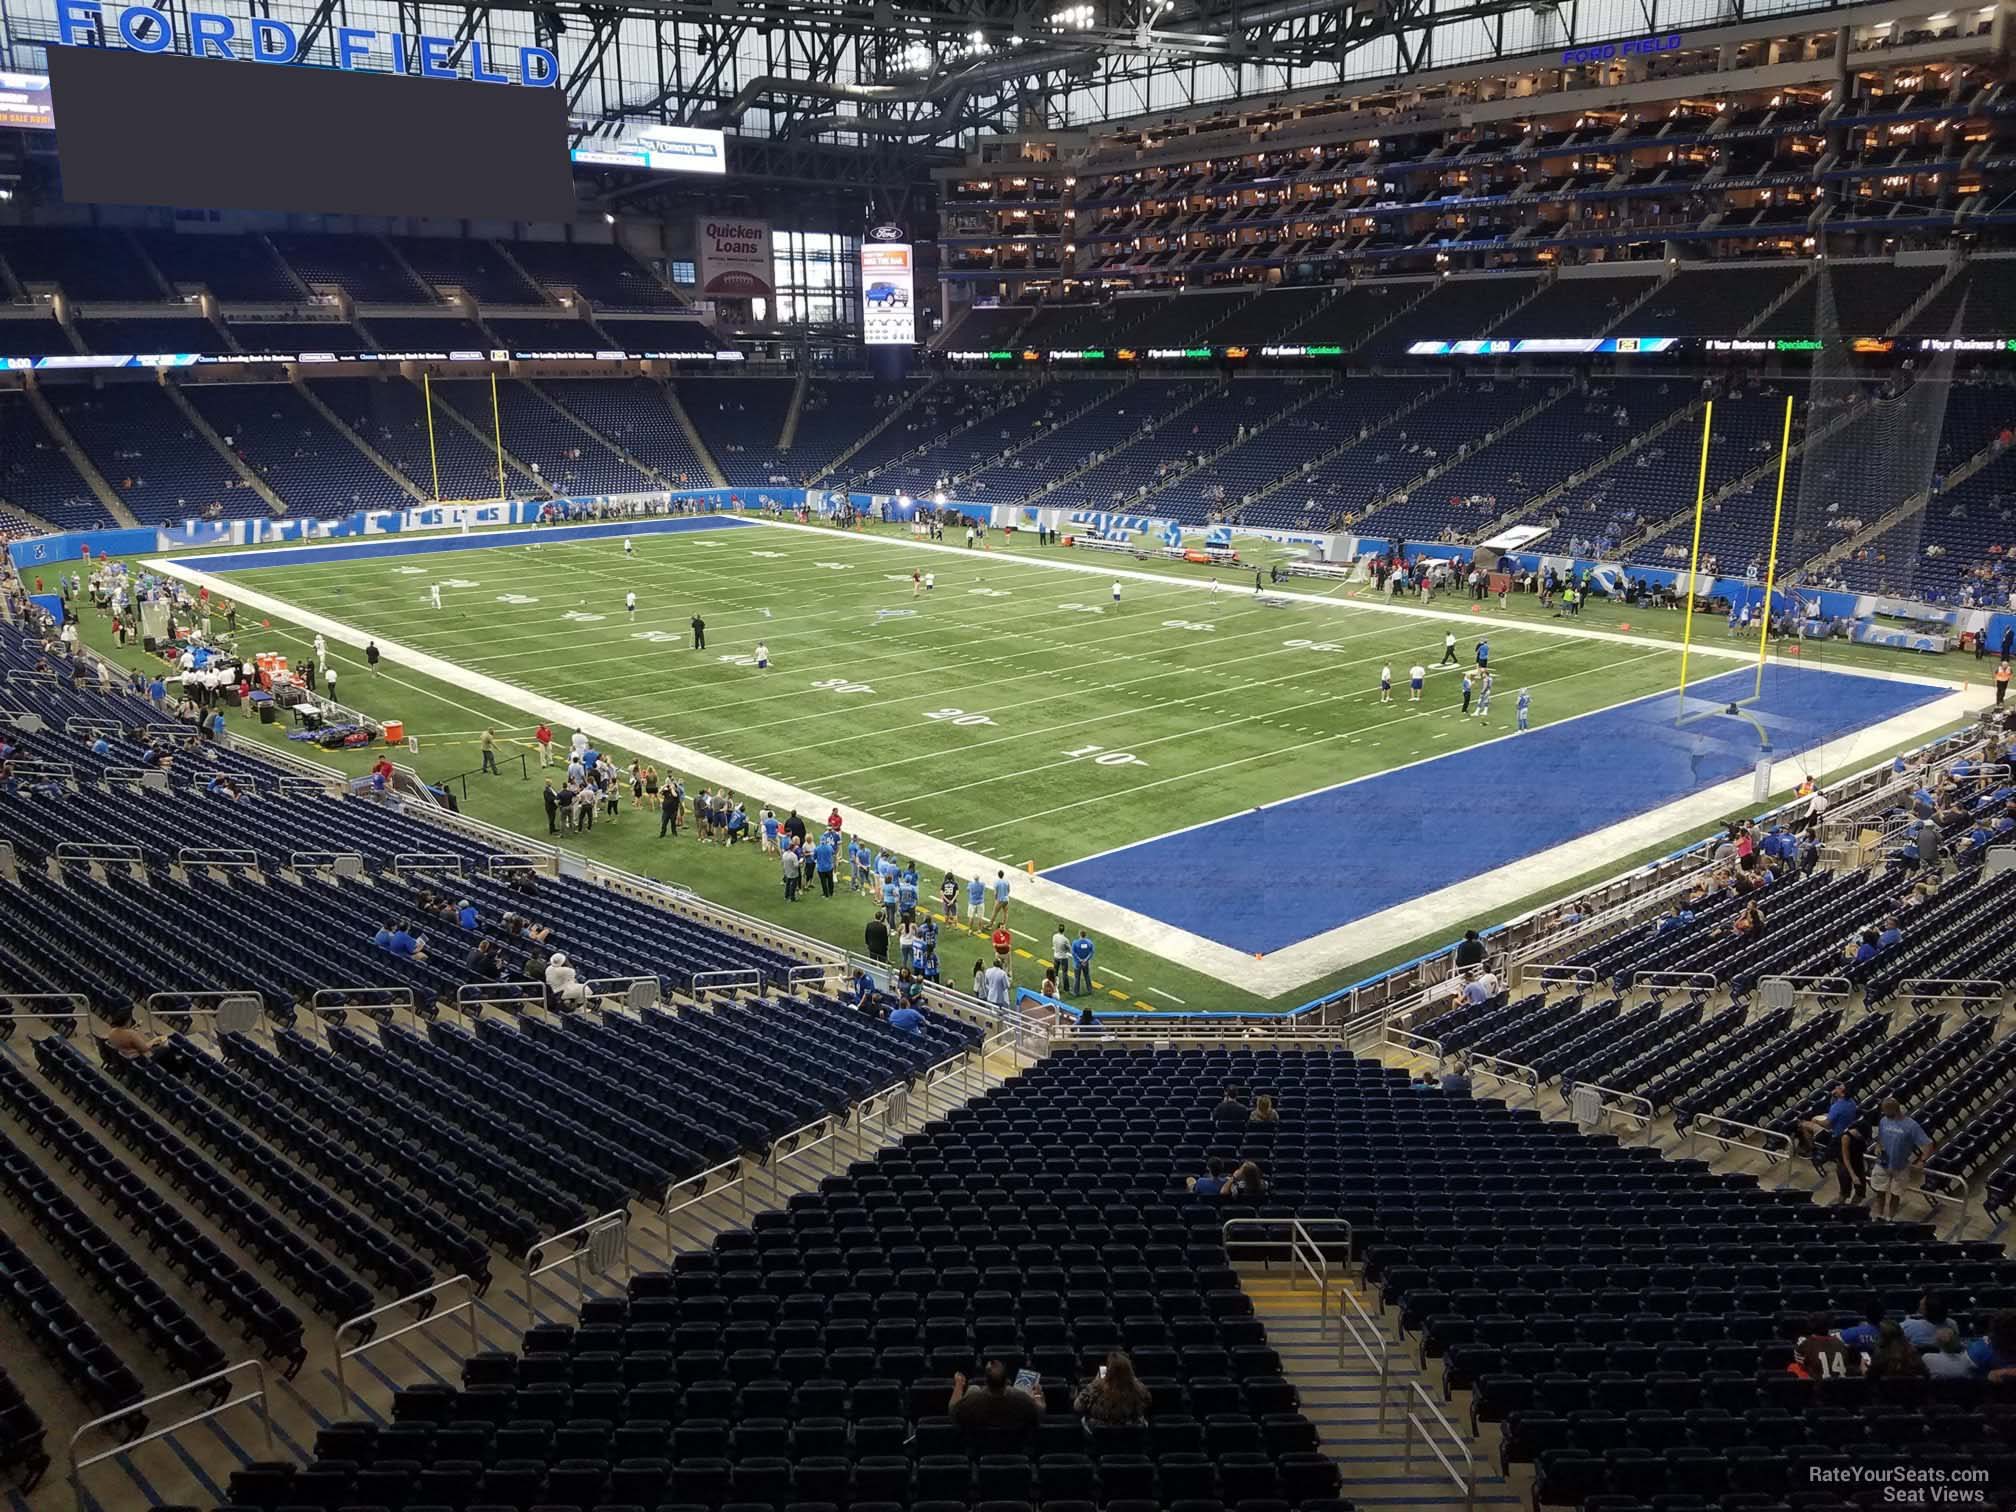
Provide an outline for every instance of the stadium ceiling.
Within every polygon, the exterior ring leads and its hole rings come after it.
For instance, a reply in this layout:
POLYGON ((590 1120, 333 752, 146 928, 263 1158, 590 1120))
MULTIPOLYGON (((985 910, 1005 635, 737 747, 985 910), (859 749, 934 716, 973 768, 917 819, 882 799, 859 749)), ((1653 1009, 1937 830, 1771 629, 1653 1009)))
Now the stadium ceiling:
MULTIPOLYGON (((757 184, 823 186, 841 193, 928 182, 928 169, 983 132, 1071 130, 1295 93, 1354 88, 1370 91, 1433 70, 1494 65, 1543 67, 1558 50, 1611 40, 1752 26, 1780 32, 1849 23, 1906 7, 1835 0, 1138 0, 487 0, 456 5, 405 0, 246 0, 253 13, 291 21, 303 30, 305 61, 328 61, 336 27, 355 26, 483 40, 487 52, 536 42, 558 53, 578 139, 643 121, 728 127, 734 176, 757 184)), ((56 29, 56 0, 0 0, 0 65, 33 72, 56 29)), ((611 197, 687 193, 667 180, 626 186, 613 179, 604 186, 611 197)), ((160 0, 167 11, 192 9, 191 0, 160 0)))

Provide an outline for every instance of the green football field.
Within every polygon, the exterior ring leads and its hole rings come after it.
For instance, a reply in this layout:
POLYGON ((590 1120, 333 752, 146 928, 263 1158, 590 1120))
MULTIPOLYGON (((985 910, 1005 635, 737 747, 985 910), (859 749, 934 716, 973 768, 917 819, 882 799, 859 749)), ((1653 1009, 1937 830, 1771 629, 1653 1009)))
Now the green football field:
MULTIPOLYGON (((832 799, 1010 865, 1046 867, 1505 734, 1517 688, 1530 688, 1536 726, 1673 685, 1677 653, 1546 634, 1480 615, 1498 685, 1491 720, 1461 718, 1457 667, 1432 670, 1422 702, 1408 701, 1408 667, 1441 660, 1444 625, 1368 607, 1281 606, 1255 599, 1251 574, 1225 573, 1217 594, 1198 590, 1206 575, 1162 583, 1124 582, 1118 603, 1105 576, 1065 573, 991 552, 920 552, 897 541, 825 532, 742 528, 636 538, 633 558, 613 539, 234 572, 231 582, 832 799), (1394 669, 1393 702, 1380 701, 1381 665, 1394 669), (705 619, 706 650, 691 646, 693 616, 705 619), (932 572, 935 585, 919 592, 911 571, 932 572)), ((481 724, 443 726, 414 716, 407 721, 425 756, 463 747, 472 766, 481 724)))
MULTIPOLYGON (((1377 667, 1438 660, 1443 624, 1359 607, 1349 587, 1296 579, 1297 591, 1338 599, 1338 607, 1262 608, 1251 603, 1251 574, 1227 575, 1215 600, 1194 566, 1119 558, 1131 574, 1170 578, 1169 586, 1128 579, 1116 614, 1104 577, 1038 565, 1087 557, 1017 536, 983 558, 917 549, 891 526, 871 535, 739 529, 636 540, 638 557, 626 564, 616 540, 231 572, 224 589, 269 594, 281 604, 240 618, 240 647, 303 655, 314 635, 297 617, 312 611, 437 654, 453 665, 608 709, 669 739, 766 763, 798 777, 876 766, 835 787, 853 803, 956 835, 1009 820, 1008 831, 971 836, 964 848, 1047 865, 1505 732, 1502 713, 1486 731, 1455 719, 1453 673, 1435 674, 1428 706, 1377 705, 1377 667), (760 628, 776 662, 768 674, 716 658, 747 655, 760 628), (706 657, 684 645, 694 611, 709 621, 706 657), (912 565, 937 575, 928 600, 909 597, 912 565), (427 584, 460 580, 476 588, 445 588, 443 612, 427 607, 427 584), (889 808, 888 798, 950 787, 917 808, 889 808), (638 623, 623 618, 624 592, 640 594, 638 623), (812 685, 836 679, 876 690, 850 693, 812 685), (877 622, 877 608, 917 612, 877 622)), ((374 677, 355 648, 332 642, 345 700, 376 718, 403 718, 422 743, 409 762, 482 820, 545 839, 536 765, 522 758, 532 719, 464 679, 387 660, 374 677), (478 735, 493 726, 507 739, 501 776, 479 777, 478 735)), ((753 851, 660 840, 653 816, 628 814, 563 844, 593 859, 693 886, 705 897, 858 950, 867 910, 849 896, 784 904, 774 863, 753 851)), ((1520 628, 1552 617, 1516 596, 1508 609, 1485 608, 1505 692, 1530 677, 1536 725, 1674 683, 1677 660, 1670 651, 1550 636, 1520 628)), ((1115 1006, 1177 1011, 1285 1009, 1447 941, 1446 929, 1370 953, 1283 993, 1205 975, 1150 949, 1102 937, 1099 990, 1115 1006)), ((1707 831, 1701 825, 1618 854, 1580 875, 1536 875, 1527 907, 1603 879, 1707 831)), ((1576 628, 1677 641, 1681 617, 1595 603, 1576 628)), ((159 665, 136 645, 116 646, 106 616, 87 614, 80 629, 96 651, 133 668, 159 665)), ((1037 986, 1048 919, 1018 922, 1017 985, 1037 986)), ((1900 666, 1897 653, 1832 644, 1825 653, 1837 665, 1900 666)), ((314 751, 325 764, 359 775, 376 751, 314 751)), ((1994 664, 1941 658, 1942 674, 1979 681, 1994 664)), ((239 723, 239 738, 285 744, 287 727, 239 723)), ((1498 923, 1515 910, 1482 906, 1457 928, 1498 923)), ((1241 549, 1270 562, 1284 549, 1245 539, 1241 549)), ((1696 627, 1726 646, 1723 626, 1696 627)))

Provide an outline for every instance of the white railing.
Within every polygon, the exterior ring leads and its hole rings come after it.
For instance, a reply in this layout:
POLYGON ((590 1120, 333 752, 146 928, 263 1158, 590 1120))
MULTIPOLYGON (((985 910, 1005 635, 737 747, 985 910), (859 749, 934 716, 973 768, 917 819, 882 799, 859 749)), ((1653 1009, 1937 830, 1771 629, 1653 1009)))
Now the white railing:
POLYGON ((762 987, 762 973, 753 967, 700 972, 693 975, 689 985, 689 992, 696 1000, 708 993, 732 994, 738 991, 760 992, 762 987))
POLYGON ((1345 1257, 1337 1266, 1340 1283, 1349 1266, 1352 1249, 1352 1224, 1341 1217, 1238 1217, 1222 1221, 1221 1240, 1228 1253, 1241 1249, 1286 1250, 1289 1258, 1318 1285, 1319 1297, 1319 1318, 1327 1317, 1331 1287, 1332 1265, 1323 1247, 1311 1231, 1311 1227, 1342 1228, 1345 1257), (1255 1229, 1267 1231, 1261 1238, 1234 1239, 1234 1230, 1255 1229))
POLYGON ((309 997, 308 1006, 318 1019, 334 1018, 339 1022, 346 1013, 353 1011, 370 1014, 403 1010, 416 1021, 420 1019, 413 990, 409 986, 393 987, 324 988, 315 990, 309 997), (365 997, 383 1000, 371 1002, 351 1001, 365 997))
POLYGON ((1673 988, 1712 993, 1720 987, 1719 978, 1711 971, 1645 971, 1632 973, 1632 987, 1655 991, 1673 988))
POLYGON ((1920 1001, 1953 999, 1958 1001, 1965 1012, 1972 1013, 1998 1005, 2007 988, 2004 983, 1993 979, 1952 979, 1920 978, 1908 980, 1900 984, 1896 991, 1911 1000, 1915 1012, 1920 1001))
POLYGON ((1536 1094, 1543 1079, 1537 1068, 1508 1059, 1474 1051, 1463 1052, 1463 1057, 1473 1072, 1479 1071, 1496 1081, 1523 1087, 1536 1094))
POLYGON ((1633 1120, 1641 1130, 1651 1123, 1656 1111, 1650 1101, 1641 1095, 1610 1088, 1592 1082, 1574 1081, 1563 1085, 1563 1092, 1572 1099, 1574 1094, 1587 1091, 1597 1094, 1603 1110, 1618 1113, 1633 1120))
POLYGON ((1391 1345, 1381 1324, 1370 1317, 1347 1282, 1339 1285, 1337 1316, 1337 1364, 1340 1371, 1348 1364, 1347 1341, 1356 1345, 1378 1376, 1378 1427, 1384 1429, 1388 1415, 1391 1374, 1391 1345))
POLYGON ((1474 1456, 1468 1443, 1454 1428, 1418 1382, 1410 1383, 1416 1403, 1407 1413, 1408 1432, 1406 1436, 1405 1468, 1412 1473, 1416 1435, 1451 1477, 1461 1497, 1466 1512, 1474 1506, 1476 1478, 1474 1456), (1430 1431, 1429 1425, 1420 1415, 1419 1408, 1424 1408, 1446 1436, 1446 1445, 1461 1459, 1461 1470, 1430 1431))
POLYGON ((1854 993, 1854 985, 1848 978, 1837 975, 1818 975, 1814 976, 1775 976, 1760 978, 1756 985, 1759 998, 1766 1008, 1792 1007, 1799 997, 1811 997, 1823 1002, 1836 999, 1845 1000, 1854 993))
POLYGON ((392 856, 391 869, 395 876, 400 876, 409 871, 425 872, 446 870, 461 874, 465 868, 463 858, 458 854, 446 852, 400 852, 392 856))
POLYGON ((481 1350, 476 1317, 477 1289, 468 1274, 459 1274, 345 1321, 334 1330, 338 1347, 335 1358, 339 1414, 349 1413, 353 1400, 362 1408, 362 1398, 349 1384, 346 1362, 363 1355, 366 1351, 415 1332, 428 1330, 458 1315, 466 1317, 468 1337, 468 1355, 472 1357, 481 1350), (377 1320, 390 1313, 424 1302, 428 1303, 417 1320, 387 1333, 377 1333, 377 1320), (438 1306, 447 1292, 458 1287, 465 1293, 461 1300, 446 1308, 438 1306), (347 1348, 341 1347, 343 1338, 355 1328, 361 1341, 347 1348))
POLYGON ((58 843, 53 856, 59 866, 71 865, 114 864, 130 865, 137 868, 144 865, 144 854, 140 846, 120 843, 76 842, 67 841, 58 843))
POLYGON ((363 856, 356 851, 290 851, 288 864, 290 869, 300 872, 324 870, 333 871, 342 876, 360 877, 364 874, 365 864, 363 856))
POLYGON ((603 1269, 611 1247, 620 1250, 622 1266, 627 1275, 629 1268, 628 1209, 618 1209, 591 1219, 568 1230, 553 1235, 530 1247, 522 1258, 521 1273, 528 1327, 541 1319, 534 1299, 534 1282, 542 1276, 570 1266, 574 1268, 577 1294, 573 1304, 576 1311, 588 1285, 582 1266, 592 1263, 603 1269), (572 1247, 557 1259, 544 1259, 546 1248, 574 1240, 572 1247))
POLYGON ((1441 1040, 1398 1029, 1389 1024, 1384 1031, 1381 1043, 1417 1057, 1425 1057, 1440 1061, 1444 1056, 1444 1048, 1441 1040))
POLYGON ((745 1223, 749 1215, 745 1157, 739 1154, 730 1160, 695 1175, 670 1182, 659 1205, 667 1255, 675 1254, 680 1248, 674 1237, 674 1216, 713 1200, 732 1187, 736 1191, 740 1217, 745 1223), (725 1172, 734 1173, 719 1181, 712 1180, 725 1172))
POLYGON ((1796 1144, 1792 1137, 1781 1132, 1713 1115, 1700 1115, 1689 1124, 1689 1135, 1703 1139, 1725 1152, 1731 1148, 1742 1148, 1762 1155, 1772 1162, 1788 1158, 1795 1152, 1796 1144))
POLYGON ((219 1034, 218 1019, 225 1010, 246 1003, 254 1024, 264 1014, 264 999, 258 992, 242 990, 182 992, 158 992, 147 995, 143 1003, 143 1011, 149 1023, 158 1029, 163 1020, 188 1019, 191 1030, 201 1025, 208 1028, 213 1039, 219 1034))
POLYGON ((1526 961, 1514 967, 1513 978, 1514 984, 1519 987, 1539 986, 1543 988, 1571 984, 1587 989, 1596 987, 1599 983, 1598 973, 1591 967, 1549 963, 1537 961, 1526 961))
POLYGON ((88 1025, 95 1016, 88 999, 83 994, 55 992, 47 993, 22 993, 0 992, 0 1040, 11 1036, 13 1025, 54 1024, 71 1026, 57 1031, 61 1038, 73 1038, 79 1025, 88 1025), (61 1011, 36 1007, 22 1012, 21 1004, 59 1004, 66 1005, 61 1011))
POLYGON ((69 1479, 78 1512, 93 1512, 93 1508, 127 1506, 122 1497, 102 1501, 85 1493, 83 1474, 99 1464, 122 1459, 136 1449, 213 1419, 242 1406, 256 1404, 268 1458, 274 1457, 276 1444, 268 1397, 267 1372, 263 1361, 253 1359, 235 1363, 224 1370, 172 1388, 127 1407, 85 1422, 71 1435, 68 1447, 69 1479), (145 1419, 146 1409, 176 1397, 214 1389, 221 1398, 207 1409, 141 1436, 128 1438, 115 1447, 80 1457, 79 1447, 86 1437, 102 1429, 145 1419), (232 1378, 246 1371, 252 1375, 254 1384, 246 1391, 232 1396, 232 1378))
POLYGON ((257 872, 261 866, 259 855, 251 849, 222 847, 182 847, 176 851, 176 863, 185 866, 198 866, 218 870, 240 870, 257 872))
POLYGON ((780 1208, 789 1197, 782 1177, 787 1167, 806 1162, 813 1152, 822 1149, 838 1137, 848 1126, 845 1115, 828 1115, 781 1135, 771 1145, 767 1158, 753 1165, 749 1174, 752 1179, 757 1170, 761 1170, 771 1191, 771 1201, 780 1208))
POLYGON ((1097 1020, 1091 1026, 1061 1017, 1050 1035, 1053 1044, 1062 1047, 1077 1045, 1278 1044, 1347 1048, 1347 1039, 1340 1029, 1283 1017, 1258 1017, 1244 1020, 1178 1019, 1097 1020))

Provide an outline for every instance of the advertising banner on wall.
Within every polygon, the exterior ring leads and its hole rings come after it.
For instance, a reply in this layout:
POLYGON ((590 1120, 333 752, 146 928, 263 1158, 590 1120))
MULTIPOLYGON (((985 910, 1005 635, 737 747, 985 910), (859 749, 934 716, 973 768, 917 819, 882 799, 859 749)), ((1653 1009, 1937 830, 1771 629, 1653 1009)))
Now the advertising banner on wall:
POLYGON ((914 301, 913 248, 899 227, 879 226, 870 229, 861 249, 864 343, 868 345, 914 345, 916 338, 914 301))
POLYGON ((701 216, 696 220, 696 261, 700 295, 709 298, 768 298, 774 294, 770 224, 766 221, 735 217, 701 216))

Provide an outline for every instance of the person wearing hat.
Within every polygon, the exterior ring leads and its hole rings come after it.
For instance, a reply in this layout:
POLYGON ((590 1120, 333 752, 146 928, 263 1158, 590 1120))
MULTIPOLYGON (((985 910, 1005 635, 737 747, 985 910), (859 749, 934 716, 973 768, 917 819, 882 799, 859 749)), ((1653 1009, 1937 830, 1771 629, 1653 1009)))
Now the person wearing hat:
POLYGON ((473 930, 479 928, 479 920, 477 911, 471 900, 464 898, 457 903, 457 923, 464 929, 473 930))
POLYGON ((550 998, 558 1003, 577 1004, 586 1002, 589 996, 588 989, 579 981, 578 972, 570 965, 566 954, 556 952, 548 961, 545 973, 545 982, 550 998))

